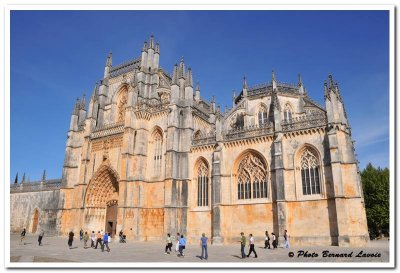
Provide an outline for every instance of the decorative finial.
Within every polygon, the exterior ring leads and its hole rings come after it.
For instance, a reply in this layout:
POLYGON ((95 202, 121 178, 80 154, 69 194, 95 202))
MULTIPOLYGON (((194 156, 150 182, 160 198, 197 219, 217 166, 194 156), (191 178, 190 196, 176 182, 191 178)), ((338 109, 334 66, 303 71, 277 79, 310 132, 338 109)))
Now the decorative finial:
POLYGON ((275 71, 273 69, 272 72, 272 81, 276 81, 275 71))
POLYGON ((200 91, 200 88, 198 80, 196 84, 196 89, 194 90, 199 91, 200 91))
POLYGON ((42 175, 42 179, 41 182, 44 183, 45 183, 46 179, 46 170, 44 170, 42 175))
POLYGON ((298 77, 298 86, 302 86, 303 85, 302 82, 301 74, 299 72, 298 77))
POLYGON ((247 82, 245 74, 243 77, 243 90, 247 90, 247 82))
POLYGON ((106 65, 107 67, 111 67, 112 65, 112 52, 110 52, 107 58, 106 65))

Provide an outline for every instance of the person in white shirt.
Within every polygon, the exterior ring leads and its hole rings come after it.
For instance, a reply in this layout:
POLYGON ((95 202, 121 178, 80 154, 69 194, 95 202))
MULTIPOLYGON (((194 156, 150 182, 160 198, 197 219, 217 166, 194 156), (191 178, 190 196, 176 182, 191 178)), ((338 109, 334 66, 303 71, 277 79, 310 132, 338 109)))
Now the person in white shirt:
POLYGON ((270 248, 270 238, 268 232, 269 231, 265 231, 265 245, 264 249, 268 248, 269 250, 270 248))
POLYGON ((250 234, 249 239, 249 248, 250 246, 249 252, 247 256, 248 258, 253 251, 255 255, 255 259, 256 258, 258 257, 256 252, 254 248, 254 238, 252 234, 250 234))
POLYGON ((274 249, 277 248, 277 244, 276 237, 274 233, 271 233, 272 237, 272 244, 274 249))

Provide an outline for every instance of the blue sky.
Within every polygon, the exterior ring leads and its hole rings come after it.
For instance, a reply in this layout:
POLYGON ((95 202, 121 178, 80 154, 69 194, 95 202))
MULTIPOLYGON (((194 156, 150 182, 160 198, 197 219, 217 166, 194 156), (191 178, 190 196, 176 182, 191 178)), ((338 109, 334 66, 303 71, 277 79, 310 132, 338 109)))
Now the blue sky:
POLYGON ((24 171, 31 181, 40 179, 42 173, 45 168, 48 178, 61 178, 67 132, 74 101, 84 93, 89 97, 96 81, 102 77, 107 52, 112 51, 114 65, 138 57, 144 41, 153 33, 160 44, 160 65, 171 73, 174 64, 184 55, 185 64, 192 67, 194 80, 200 82, 202 97, 209 99, 213 94, 223 110, 225 105, 231 106, 232 90, 240 90, 243 75, 247 76, 249 86, 270 81, 273 68, 279 82, 296 82, 299 71, 309 96, 324 106, 323 95, 323 83, 330 72, 338 80, 356 145, 356 152, 362 170, 369 161, 376 166, 389 167, 389 13, 385 11, 12 11, 11 16, 11 101, 10 109, 11 129, 11 160, 10 181, 18 171, 20 180, 24 171))

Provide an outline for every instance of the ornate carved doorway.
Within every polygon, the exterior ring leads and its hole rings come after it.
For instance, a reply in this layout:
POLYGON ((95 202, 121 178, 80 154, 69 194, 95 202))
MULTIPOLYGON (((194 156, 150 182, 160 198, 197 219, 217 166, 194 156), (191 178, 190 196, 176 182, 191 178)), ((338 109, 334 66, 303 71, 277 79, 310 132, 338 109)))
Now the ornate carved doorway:
POLYGON ((89 183, 86 193, 85 202, 85 227, 90 230, 97 231, 103 230, 110 233, 113 237, 115 235, 116 231, 118 208, 118 196, 119 188, 118 181, 119 181, 117 173, 108 166, 103 164, 98 170, 89 183))
POLYGON ((111 201, 107 202, 106 220, 105 227, 105 231, 111 234, 112 237, 114 237, 116 233, 117 218, 118 206, 118 201, 116 200, 109 200, 111 201))
POLYGON ((39 214, 38 209, 35 209, 34 212, 32 220, 32 224, 31 233, 36 233, 38 225, 39 219, 39 214))

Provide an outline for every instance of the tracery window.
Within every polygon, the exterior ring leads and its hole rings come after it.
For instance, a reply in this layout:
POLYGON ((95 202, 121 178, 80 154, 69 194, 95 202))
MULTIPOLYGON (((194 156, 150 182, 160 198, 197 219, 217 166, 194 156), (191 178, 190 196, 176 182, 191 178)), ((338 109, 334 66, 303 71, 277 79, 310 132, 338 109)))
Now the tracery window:
POLYGON ((162 152, 162 137, 161 133, 157 131, 154 135, 153 137, 154 161, 154 175, 156 176, 160 176, 161 172, 162 152))
POLYGON ((231 125, 232 129, 239 129, 244 127, 244 113, 240 113, 234 116, 233 117, 231 121, 231 125))
POLYGON ((127 101, 127 92, 125 89, 120 96, 118 103, 117 110, 118 111, 117 116, 117 122, 123 122, 125 119, 125 112, 127 101))
POLYGON ((257 156, 251 153, 249 153, 240 161, 237 176, 237 193, 238 199, 246 199, 267 198, 267 171, 266 166, 262 160, 257 156))
POLYGON ((301 157, 301 171, 302 183, 303 195, 320 194, 320 170, 317 156, 308 149, 306 149, 303 153, 301 157))
POLYGON ((287 123, 288 122, 292 119, 292 112, 293 112, 291 107, 287 104, 286 105, 284 111, 284 119, 287 123))
POLYGON ((209 202, 209 197, 208 199, 209 193, 208 187, 209 185, 209 170, 205 162, 202 161, 199 165, 197 171, 197 179, 198 201, 197 205, 200 206, 208 206, 209 202))
POLYGON ((263 106, 260 106, 258 114, 258 123, 260 127, 267 124, 267 111, 266 107, 262 105, 263 106))

